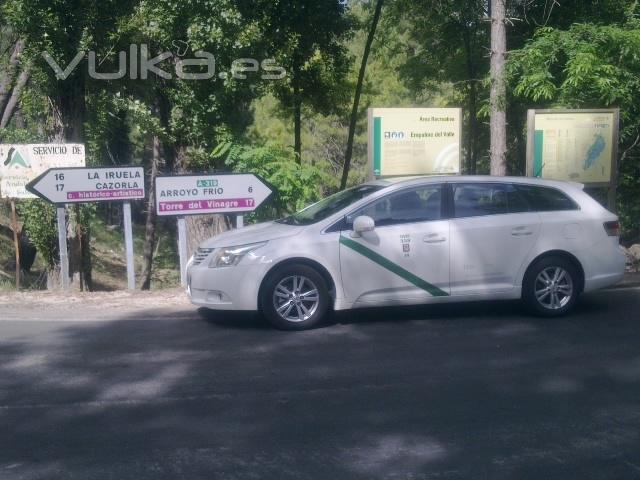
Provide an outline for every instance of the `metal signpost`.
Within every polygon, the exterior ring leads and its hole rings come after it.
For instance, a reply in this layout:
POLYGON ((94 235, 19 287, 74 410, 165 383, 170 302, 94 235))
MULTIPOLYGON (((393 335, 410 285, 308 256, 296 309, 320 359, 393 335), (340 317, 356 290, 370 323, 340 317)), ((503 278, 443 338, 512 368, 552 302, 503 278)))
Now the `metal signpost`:
POLYGON ((589 110, 553 109, 533 110, 528 111, 527 159, 526 167, 528 176, 549 179, 571 181, 582 183, 588 188, 607 187, 609 194, 608 202, 610 210, 615 210, 615 196, 617 181, 617 161, 619 109, 595 109, 589 110))
POLYGON ((368 131, 369 135, 368 146, 369 174, 371 178, 391 176, 445 174, 459 174, 461 170, 461 143, 462 109, 458 108, 368 108, 368 131))
POLYGON ((124 201, 123 209, 128 286, 131 290, 135 289, 135 275, 134 271, 130 200, 145 198, 144 179, 144 172, 142 167, 97 167, 95 168, 56 168, 50 169, 40 175, 26 185, 26 189, 33 194, 49 202, 57 205, 57 214, 61 269, 63 277, 63 288, 68 290, 68 263, 66 239, 65 204, 70 203, 84 203, 100 201, 124 201))
POLYGON ((187 242, 185 215, 228 214, 236 214, 236 228, 242 228, 244 223, 242 214, 252 212, 268 199, 272 193, 271 188, 255 174, 202 174, 197 175, 157 176, 155 184, 155 195, 157 216, 178 216, 178 234, 181 276, 181 285, 186 286, 187 242))
POLYGON ((20 288, 21 259, 20 258, 20 248, 18 232, 18 224, 17 217, 15 200, 11 198, 10 202, 11 206, 11 228, 13 231, 13 235, 15 254, 15 260, 16 264, 15 273, 15 277, 16 289, 19 290, 20 288))
MULTIPOLYGON (((14 232, 14 241, 16 252, 16 288, 20 288, 20 272, 21 268, 20 261, 16 208, 15 199, 37 198, 34 194, 27 191, 26 186, 31 180, 49 168, 60 167, 83 167, 85 163, 85 150, 83 144, 0 144, 0 196, 11 200, 12 219, 12 228, 14 232)), ((60 211, 57 216, 60 218, 60 211)))

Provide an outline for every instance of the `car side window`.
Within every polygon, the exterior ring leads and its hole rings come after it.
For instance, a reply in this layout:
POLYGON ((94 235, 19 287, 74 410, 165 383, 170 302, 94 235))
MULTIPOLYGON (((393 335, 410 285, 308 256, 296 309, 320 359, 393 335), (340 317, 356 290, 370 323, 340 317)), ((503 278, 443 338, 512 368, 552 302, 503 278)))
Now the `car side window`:
POLYGON ((384 226, 407 223, 437 220, 442 218, 442 206, 443 189, 442 185, 427 185, 393 193, 373 202, 357 211, 347 217, 347 222, 350 226, 357 216, 365 215, 371 217, 375 222, 376 226, 384 226))
POLYGON ((508 185, 504 184, 479 183, 475 184, 456 184, 452 185, 453 189, 454 211, 454 217, 458 218, 491 215, 508 213, 508 203, 507 199, 508 191, 508 185))
POLYGON ((532 210, 523 194, 512 185, 511 184, 507 186, 507 197, 508 213, 519 213, 528 212, 532 210))
POLYGON ((554 188, 528 185, 515 185, 516 190, 524 197, 529 205, 530 210, 539 212, 550 211, 576 210, 580 209, 575 202, 562 192, 554 188))

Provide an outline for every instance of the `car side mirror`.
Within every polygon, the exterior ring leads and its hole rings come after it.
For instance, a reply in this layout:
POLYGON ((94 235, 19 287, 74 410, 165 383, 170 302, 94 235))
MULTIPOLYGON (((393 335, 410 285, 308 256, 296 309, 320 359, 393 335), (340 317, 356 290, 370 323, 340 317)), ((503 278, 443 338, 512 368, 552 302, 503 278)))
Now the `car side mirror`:
POLYGON ((353 222, 353 228, 352 237, 360 237, 364 232, 373 231, 375 227, 374 219, 368 216, 363 215, 355 218, 353 222))

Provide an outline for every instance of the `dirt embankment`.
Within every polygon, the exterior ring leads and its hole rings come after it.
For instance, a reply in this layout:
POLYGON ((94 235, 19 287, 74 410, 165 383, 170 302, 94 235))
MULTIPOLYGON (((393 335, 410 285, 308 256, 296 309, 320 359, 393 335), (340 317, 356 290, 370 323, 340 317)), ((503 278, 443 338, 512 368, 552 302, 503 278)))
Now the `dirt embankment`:
POLYGON ((36 291, 14 292, 0 293, 0 317, 2 310, 38 311, 42 314, 51 309, 56 311, 67 310, 72 311, 79 308, 83 310, 87 309, 102 311, 107 314, 119 311, 138 309, 158 309, 187 308, 191 305, 183 288, 173 288, 150 291, 130 291, 124 290, 109 292, 88 292, 84 293, 76 292, 65 294, 61 292, 36 291))

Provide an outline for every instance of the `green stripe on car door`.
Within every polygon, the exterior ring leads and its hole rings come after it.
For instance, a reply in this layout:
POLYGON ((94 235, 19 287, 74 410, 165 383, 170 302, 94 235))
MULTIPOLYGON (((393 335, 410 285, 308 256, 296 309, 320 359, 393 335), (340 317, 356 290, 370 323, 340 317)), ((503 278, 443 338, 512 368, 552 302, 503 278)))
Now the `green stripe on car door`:
POLYGON ((434 296, 448 296, 449 294, 436 286, 429 283, 398 265, 365 246, 344 236, 340 236, 340 242, 341 244, 366 257, 386 269, 399 276, 410 283, 426 291, 434 296))

